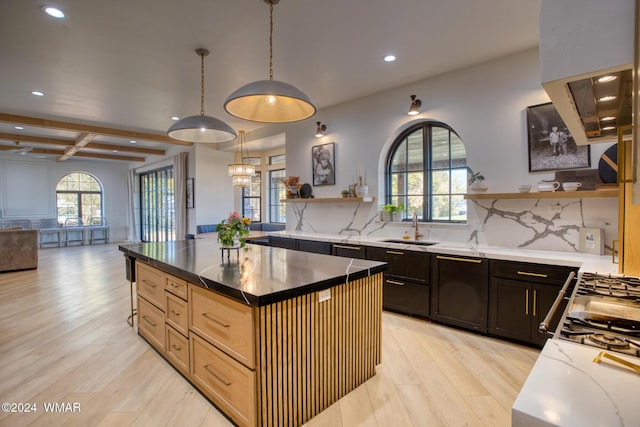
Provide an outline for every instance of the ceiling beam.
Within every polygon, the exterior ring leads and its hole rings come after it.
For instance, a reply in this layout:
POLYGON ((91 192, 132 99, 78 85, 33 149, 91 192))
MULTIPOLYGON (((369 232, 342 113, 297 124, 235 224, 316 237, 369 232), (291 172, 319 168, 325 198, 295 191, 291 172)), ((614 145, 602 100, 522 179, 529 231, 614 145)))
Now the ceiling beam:
POLYGON ((95 134, 90 134, 84 133, 79 135, 75 142, 74 146, 68 148, 64 151, 64 155, 59 158, 58 161, 64 161, 76 154, 79 150, 91 142, 97 135, 95 134))
POLYGON ((70 140, 54 138, 47 137, 33 136, 20 134, 0 133, 0 140, 14 141, 23 142, 30 142, 46 144, 52 144, 57 145, 70 146, 74 145, 74 141, 70 140))
POLYGON ((92 149, 107 150, 111 151, 116 150, 124 152, 141 153, 145 154, 158 155, 163 155, 167 152, 164 150, 130 146, 124 146, 112 144, 107 144, 92 142, 84 148, 92 149))
POLYGON ((158 134, 125 130, 119 129, 68 122, 51 120, 15 115, 0 113, 0 122, 10 123, 37 127, 58 129, 62 130, 111 136, 131 139, 146 140, 181 145, 192 146, 192 142, 181 141, 174 139, 162 134, 158 134))
MULTIPOLYGON (((125 156, 121 156, 105 154, 93 153, 87 153, 79 152, 74 155, 74 157, 92 158, 110 160, 115 160, 137 162, 145 162, 145 157, 125 156)), ((29 156, 34 154, 38 154, 59 156, 64 155, 64 151, 60 150, 46 149, 34 148, 23 154, 29 156)), ((0 146, 0 151, 16 150, 16 147, 6 146, 0 146)))
MULTIPOLYGON (((71 140, 46 137, 18 134, 4 133, 0 132, 0 140, 24 142, 30 142, 42 144, 47 144, 60 145, 69 147, 75 145, 75 141, 71 140)), ((125 145, 107 144, 92 142, 85 147, 87 148, 112 151, 116 150, 124 152, 138 153, 156 155, 164 155, 166 150, 146 148, 125 145)), ((11 149, 15 147, 9 147, 6 149, 11 149)))

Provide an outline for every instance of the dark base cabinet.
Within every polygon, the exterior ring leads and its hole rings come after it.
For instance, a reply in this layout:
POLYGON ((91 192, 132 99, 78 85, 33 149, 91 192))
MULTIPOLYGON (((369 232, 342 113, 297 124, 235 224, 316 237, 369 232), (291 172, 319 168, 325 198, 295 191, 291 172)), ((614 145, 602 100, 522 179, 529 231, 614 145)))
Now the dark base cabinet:
POLYGON ((366 247, 361 245, 355 245, 339 244, 333 243, 332 255, 338 256, 359 259, 366 259, 366 247))
MULTIPOLYGON (((538 332, 539 324, 543 321, 570 272, 578 270, 574 268, 537 264, 492 260, 490 264, 491 285, 490 294, 489 333, 495 336, 520 341, 542 347, 549 336, 538 332)), ((549 331, 555 330, 566 306, 566 298, 556 312, 549 325, 549 331)), ((571 293, 571 286, 566 294, 567 298, 571 293)))
POLYGON ((270 246, 288 249, 298 250, 297 244, 298 242, 296 239, 284 237, 274 236, 269 236, 269 242, 270 246))
POLYGON ((430 286, 411 282, 385 278, 383 282, 383 309, 410 315, 415 315, 429 318, 430 286))
POLYGON ((314 253, 331 255, 332 251, 332 246, 330 242, 317 241, 303 240, 298 240, 297 247, 298 250, 301 251, 314 253))
POLYGON ((430 253, 415 251, 407 251, 377 247, 367 247, 367 259, 378 261, 387 262, 387 269, 384 275, 383 288, 383 309, 410 315, 429 317, 430 301, 430 288, 429 284, 430 274, 430 253))
POLYGON ((488 272, 489 264, 487 259, 445 255, 432 255, 431 304, 431 319, 445 324, 487 333, 489 288, 488 283, 488 272))

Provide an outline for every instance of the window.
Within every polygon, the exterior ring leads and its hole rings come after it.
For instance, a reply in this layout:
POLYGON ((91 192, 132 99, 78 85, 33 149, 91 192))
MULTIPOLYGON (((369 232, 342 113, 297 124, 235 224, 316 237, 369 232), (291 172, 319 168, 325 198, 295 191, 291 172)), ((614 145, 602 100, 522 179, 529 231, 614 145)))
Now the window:
POLYGON ((277 154, 279 155, 274 155, 269 157, 269 165, 274 165, 285 164, 286 162, 286 154, 277 154))
POLYGON ((457 222, 466 221, 466 202, 464 198, 467 188, 467 172, 465 147, 458 135, 444 123, 428 121, 413 126, 402 133, 393 144, 388 154, 386 168, 386 203, 404 204, 406 208, 402 219, 410 219, 415 211, 420 221, 447 222, 457 222))
POLYGON ((141 207, 141 240, 145 242, 154 242, 175 240, 176 227, 175 222, 174 199, 174 190, 173 169, 170 167, 144 173, 140 175, 141 207))
POLYGON ((272 223, 286 223, 286 205, 279 201, 286 198, 286 189, 281 179, 285 178, 286 169, 270 170, 269 173, 269 218, 272 223))
POLYGON ((250 184, 246 187, 242 187, 242 215, 248 217, 253 222, 261 222, 261 172, 256 171, 256 175, 250 178, 250 184))
POLYGON ((103 217, 103 206, 102 187, 96 178, 87 173, 79 172, 73 172, 61 178, 56 187, 56 195, 57 217, 59 223, 64 225, 67 218, 81 218, 84 224, 89 224, 91 217, 103 217))

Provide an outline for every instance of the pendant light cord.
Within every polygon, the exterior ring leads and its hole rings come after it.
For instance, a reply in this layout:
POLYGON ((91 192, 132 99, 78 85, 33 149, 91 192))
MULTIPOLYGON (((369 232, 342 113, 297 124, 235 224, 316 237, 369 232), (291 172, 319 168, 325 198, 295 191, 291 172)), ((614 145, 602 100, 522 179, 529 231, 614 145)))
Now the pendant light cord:
POLYGON ((204 64, 204 58, 205 54, 206 53, 202 52, 200 53, 201 59, 201 106, 200 115, 204 116, 204 64))
POLYGON ((273 1, 269 1, 270 7, 270 34, 269 45, 270 53, 269 64, 270 80, 273 80, 273 13, 274 5, 273 1))

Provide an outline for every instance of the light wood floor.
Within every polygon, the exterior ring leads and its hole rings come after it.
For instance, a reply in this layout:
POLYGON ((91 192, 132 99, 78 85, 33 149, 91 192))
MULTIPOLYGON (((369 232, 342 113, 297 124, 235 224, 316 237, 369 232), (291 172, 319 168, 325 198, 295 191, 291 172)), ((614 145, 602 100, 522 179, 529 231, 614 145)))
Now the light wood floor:
MULTIPOLYGON (((124 272, 124 257, 115 244, 40 250, 38 270, 0 274, 0 401, 36 404, 36 413, 0 413, 0 426, 204 426, 223 426, 232 425, 216 409, 139 337, 126 321, 129 310, 129 285, 124 272), (45 412, 44 402, 79 404, 80 412, 45 412)), ((376 376, 310 421, 307 426, 510 426, 510 409, 538 354, 537 350, 386 312, 383 316, 383 359, 376 376)))

